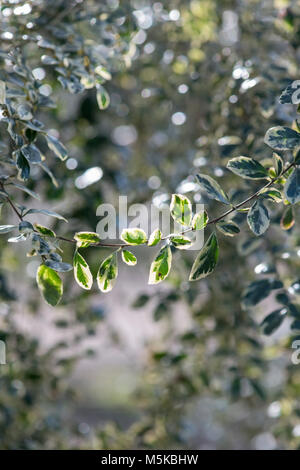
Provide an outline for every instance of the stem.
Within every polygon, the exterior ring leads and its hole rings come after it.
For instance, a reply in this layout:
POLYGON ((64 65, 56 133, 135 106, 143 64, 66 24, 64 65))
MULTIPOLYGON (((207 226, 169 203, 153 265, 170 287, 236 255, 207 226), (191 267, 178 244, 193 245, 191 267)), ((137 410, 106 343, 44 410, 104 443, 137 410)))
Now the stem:
MULTIPOLYGON (((244 205, 252 200, 257 198, 261 192, 269 187, 274 183, 282 176, 286 173, 294 166, 295 166, 295 162, 293 162, 287 166, 287 167, 281 174, 271 179, 268 183, 246 199, 217 217, 208 221, 207 225, 214 225, 225 217, 234 212, 244 205)), ((100 242, 89 245, 92 247, 118 247, 116 248, 128 247, 127 243, 105 243, 100 241, 100 242)), ((0 187, 5 193, 8 201, 13 210, 21 221, 23 221, 23 217, 14 204, 5 190, 4 186, 2 182, 0 182, 0 187)), ((68 238, 62 236, 56 236, 56 239, 77 245, 77 240, 68 238)), ((178 235, 182 235, 195 230, 191 227, 179 233, 178 235)), ((169 234, 161 239, 162 241, 170 238, 171 234, 169 234)), ((142 244, 138 246, 146 245, 148 241, 142 244)), ((39 233, 38 230, 34 232, 39 233)))

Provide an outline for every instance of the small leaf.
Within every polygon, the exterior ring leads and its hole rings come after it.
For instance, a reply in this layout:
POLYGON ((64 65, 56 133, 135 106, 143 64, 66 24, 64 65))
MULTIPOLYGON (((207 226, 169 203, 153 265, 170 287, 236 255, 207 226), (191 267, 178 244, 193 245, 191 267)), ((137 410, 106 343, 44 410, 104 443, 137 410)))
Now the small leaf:
POLYGON ((100 241, 100 237, 97 233, 93 232, 77 232, 74 236, 74 238, 77 242, 77 247, 80 247, 85 248, 89 246, 90 246, 90 244, 98 243, 100 241))
POLYGON ((148 283, 151 285, 159 283, 163 281, 168 275, 170 271, 172 260, 172 255, 171 250, 169 245, 165 245, 161 249, 152 263, 150 269, 149 279, 148 283))
POLYGON ((131 252, 127 250, 122 250, 122 259, 124 262, 125 263, 130 266, 133 266, 137 264, 137 259, 135 255, 131 252))
POLYGON ((148 246, 154 246, 158 244, 161 240, 162 235, 160 229, 157 229, 153 231, 149 238, 148 242, 148 246))
POLYGON ((230 203, 227 196, 220 186, 214 179, 209 176, 202 174, 197 174, 196 177, 201 190, 205 192, 209 198, 214 199, 226 204, 230 204, 230 203))
POLYGON ((117 252, 114 252, 102 262, 99 268, 97 275, 97 281, 99 289, 103 292, 107 292, 111 291, 114 285, 118 275, 117 252))
POLYGON ((39 289, 43 297, 48 304, 52 306, 56 306, 60 300, 62 296, 63 292, 63 285, 61 280, 57 273, 52 269, 43 264, 38 268, 36 278, 39 289))
POLYGON ((186 197, 179 194, 173 194, 172 197, 171 201, 170 208, 171 215, 176 222, 182 225, 189 226, 191 222, 192 214, 192 208, 190 200, 186 197))
POLYGON ((274 202, 278 203, 282 202, 282 195, 280 191, 276 189, 271 189, 265 188, 267 189, 263 189, 260 193, 260 197, 263 198, 270 200, 274 202))
POLYGON ((100 110, 104 110, 105 109, 109 106, 110 102, 110 98, 108 93, 102 85, 98 84, 97 86, 97 90, 96 95, 98 105, 100 110))
POLYGON ((16 151, 16 164, 18 169, 20 170, 19 175, 20 176, 22 180, 26 180, 29 178, 30 172, 30 166, 27 159, 24 156, 21 152, 22 151, 18 151, 17 153, 16 151))
POLYGON ((32 214, 35 213, 39 213, 56 218, 63 221, 68 222, 64 217, 57 213, 56 212, 45 209, 29 209, 24 215, 32 214))
POLYGON ((264 142, 274 150, 288 150, 293 149, 300 146, 300 134, 297 132, 287 127, 276 126, 278 127, 273 127, 267 131, 266 136, 265 134, 264 142))
POLYGON ((3 234, 8 233, 12 231, 16 228, 17 228, 17 225, 3 225, 1 226, 0 227, 0 234, 3 234))
POLYGON ((217 229, 222 233, 227 236, 231 236, 230 237, 234 236, 240 232, 239 226, 234 222, 232 221, 221 221, 216 224, 217 229))
POLYGON ((283 104, 299 104, 300 102, 300 80, 295 80, 283 91, 279 99, 280 103, 283 104))
POLYGON ((63 161, 67 158, 67 151, 63 144, 56 138, 54 136, 46 134, 48 135, 45 136, 46 138, 49 149, 53 151, 55 155, 63 161))
POLYGON ((270 221, 268 211, 261 201, 256 201, 253 205, 248 213, 247 217, 247 221, 250 228, 255 235, 260 236, 268 229, 270 221))
POLYGON ((46 260, 45 263, 45 265, 51 268, 55 271, 60 272, 67 272, 73 269, 73 267, 69 264, 67 263, 50 260, 46 260))
POLYGON ((209 219, 208 215, 206 211, 202 211, 195 214, 192 221, 192 226, 193 230, 203 230, 206 226, 209 219))
POLYGON ((212 233, 201 250, 194 262, 189 278, 190 281, 195 281, 204 278, 210 274, 214 269, 217 263, 219 252, 218 241, 215 233, 212 233))
POLYGON ((280 221, 280 225, 283 230, 288 230, 294 226, 295 222, 293 211, 293 207, 292 206, 288 206, 285 210, 280 221))
POLYGON ((170 236, 170 241, 172 242, 173 246, 177 248, 178 249, 187 249, 191 247, 192 246, 192 242, 190 239, 179 234, 175 234, 170 236))
POLYGON ((274 152, 273 155, 274 165, 276 176, 282 175, 281 174, 283 170, 284 164, 282 157, 281 159, 281 156, 274 152))
POLYGON ((289 176, 286 182, 284 187, 284 191, 286 198, 291 204, 295 204, 299 202, 300 200, 300 168, 298 167, 297 166, 289 176))
POLYGON ((74 254, 73 264, 74 268, 74 274, 76 282, 84 289, 89 290, 91 289, 93 282, 93 278, 89 267, 87 263, 80 253, 76 250, 74 254))
POLYGON ((16 187, 22 191, 28 194, 32 197, 39 200, 40 198, 40 196, 36 193, 25 186, 17 182, 13 182, 9 184, 11 184, 15 187, 16 187))
POLYGON ((282 308, 274 311, 266 316, 260 325, 264 328, 263 329, 264 334, 269 335, 270 335, 281 326, 282 323, 285 318, 287 313, 287 309, 286 308, 282 308))
POLYGON ((121 234, 121 239, 126 243, 129 245, 138 245, 143 244, 147 242, 147 238, 146 234, 142 229, 138 228, 130 228, 126 229, 123 229, 123 230, 121 234))
POLYGON ((35 164, 40 163, 42 160, 41 154, 38 148, 33 144, 29 144, 22 147, 21 146, 21 151, 23 155, 30 163, 35 164))
POLYGON ((251 158, 243 156, 231 159, 227 164, 227 168, 239 176, 246 179, 264 179, 268 177, 268 173, 266 169, 257 161, 251 158))
POLYGON ((37 231, 43 235, 51 237, 56 237, 56 236, 55 232, 50 229, 39 224, 35 223, 34 226, 37 231))

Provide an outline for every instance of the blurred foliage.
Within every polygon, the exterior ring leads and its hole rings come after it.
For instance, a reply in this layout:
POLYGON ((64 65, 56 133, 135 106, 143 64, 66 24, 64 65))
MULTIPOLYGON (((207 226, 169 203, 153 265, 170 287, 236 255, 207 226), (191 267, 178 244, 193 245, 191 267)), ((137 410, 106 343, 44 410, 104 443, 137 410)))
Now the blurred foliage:
MULTIPOLYGON (((4 45, 2 59, 12 47, 17 59, 24 44, 28 61, 43 71, 39 79, 26 74, 26 88, 46 86, 48 110, 40 110, 37 117, 68 150, 68 159, 63 162, 53 157, 44 140, 38 140, 41 153, 47 156, 47 171, 40 165, 33 165, 28 187, 41 195, 45 207, 68 215, 68 226, 52 218, 51 229, 64 236, 77 230, 94 230, 97 223, 96 208, 102 201, 116 204, 119 194, 127 194, 131 202, 169 203, 172 192, 187 195, 194 202, 204 202, 211 218, 220 216, 220 204, 200 192, 194 177, 199 172, 213 176, 236 202, 242 200, 261 187, 258 182, 240 179, 226 168, 228 160, 241 155, 253 157, 268 168, 272 165, 272 151, 263 142, 266 131, 273 126, 292 126, 296 118, 296 106, 277 101, 281 91, 297 78, 300 53, 300 9, 297 1, 201 0, 169 1, 167 7, 159 2, 138 1, 75 2, 39 0, 25 3, 30 6, 18 15, 17 7, 25 8, 24 2, 2 2, 1 37, 4 45), (110 107, 101 112, 96 97, 98 88, 93 71, 100 61, 112 78, 105 86, 110 96, 110 107), (94 183, 85 184, 82 177, 89 168, 100 168, 103 173, 94 183), (63 69, 42 56, 49 55, 69 54, 72 60, 63 60, 63 69), (74 70, 86 67, 88 59, 92 75, 79 80, 74 70), (54 49, 49 48, 37 43, 45 40, 56 43, 54 49), (49 175, 53 174, 58 184, 54 187, 49 175), (176 119, 176 113, 181 113, 181 126, 176 119)), ((152 307, 154 321, 161 323, 159 340, 147 346, 147 360, 133 399, 139 416, 126 431, 115 423, 85 432, 70 421, 70 401, 76 399, 67 378, 80 355, 73 354, 74 346, 101 332, 106 320, 100 301, 73 285, 70 274, 65 275, 65 292, 59 313, 50 316, 54 329, 65 334, 64 341, 48 349, 23 331, 21 314, 33 323, 44 312, 33 281, 37 265, 24 266, 23 248, 12 249, 1 237, 0 320, 0 339, 6 342, 7 365, 0 365, 0 448, 197 448, 203 445, 221 448, 251 447, 297 449, 300 445, 298 392, 300 384, 299 366, 291 363, 292 343, 299 338, 299 234, 297 230, 298 206, 294 206, 295 225, 283 220, 286 207, 272 203, 270 229, 261 238, 253 237, 247 226, 245 213, 238 213, 233 220, 243 228, 237 237, 220 237, 220 256, 218 268, 211 277, 196 283, 186 283, 193 259, 188 252, 176 253, 167 286, 148 289, 134 301, 134 308, 152 307), (218 409, 210 408, 210 426, 213 414, 227 432, 205 432, 205 422, 198 423, 197 408, 206 398, 222 404, 218 409), (174 313, 176 307, 188 312, 189 327, 179 333, 174 313), (264 307, 274 309, 266 312, 256 304, 269 296, 264 307), (284 322, 280 332, 270 339, 265 335, 276 330, 284 322), (229 435, 238 436, 237 444, 229 435), (273 315, 262 324, 267 314, 273 315)), ((30 196, 15 187, 14 200, 20 205, 33 204, 30 196)), ((10 209, 3 206, 3 223, 14 223, 10 209)), ((98 268, 92 249, 87 255, 92 273, 98 268)), ((1 126, 1 136, 6 144, 6 126, 1 126)), ((65 246, 65 257, 71 259, 71 248, 65 246)), ((117 341, 117 331, 110 331, 112 340, 117 341)), ((291 151, 283 154, 290 160, 291 151)))

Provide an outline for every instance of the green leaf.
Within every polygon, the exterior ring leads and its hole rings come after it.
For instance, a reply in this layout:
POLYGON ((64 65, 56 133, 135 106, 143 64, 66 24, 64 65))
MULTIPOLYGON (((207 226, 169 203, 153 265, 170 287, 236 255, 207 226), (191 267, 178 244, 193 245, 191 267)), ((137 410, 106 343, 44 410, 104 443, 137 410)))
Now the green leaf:
POLYGON ((138 228, 130 228, 126 229, 123 229, 123 230, 121 234, 121 239, 126 243, 129 245, 138 245, 143 244, 147 242, 147 238, 146 234, 142 229, 138 228))
POLYGON ((40 200, 40 196, 35 192, 31 190, 25 186, 17 182, 16 182, 9 183, 24 192, 28 194, 32 197, 36 199, 40 200))
POLYGON ((280 221, 280 225, 283 230, 288 230, 294 226, 295 222, 293 211, 293 207, 292 206, 288 206, 285 210, 280 221))
POLYGON ((189 278, 190 281, 195 281, 204 278, 210 274, 214 269, 216 265, 218 260, 219 250, 217 238, 215 233, 212 233, 201 250, 194 262, 189 278))
POLYGON ((165 245, 161 249, 152 263, 150 269, 149 279, 148 283, 151 285, 159 283, 163 281, 168 275, 170 271, 172 260, 172 255, 171 250, 169 245, 165 245))
POLYGON ((16 154, 16 164, 19 171, 19 176, 20 176, 22 180, 26 180, 29 178, 30 172, 30 166, 27 159, 24 156, 21 152, 22 151, 17 151, 16 154))
POLYGON ((239 176, 246 179, 263 179, 268 177, 268 173, 266 169, 257 161, 253 159, 248 157, 241 156, 236 158, 231 159, 227 164, 227 168, 234 173, 239 176))
POLYGON ((192 226, 193 230, 201 230, 205 228, 207 224, 209 219, 208 215, 206 211, 202 211, 195 214, 192 221, 192 226))
POLYGON ((173 194, 172 197, 171 201, 170 208, 171 215, 176 222, 180 224, 185 226, 189 226, 191 222, 192 214, 192 208, 190 200, 186 197, 179 194, 173 194))
POLYGON ((178 249, 187 249, 192 246, 192 242, 189 238, 182 236, 184 235, 177 234, 179 235, 175 234, 170 236, 170 241, 172 242, 173 246, 177 248, 178 249))
POLYGON ((0 227, 0 234, 3 234, 8 233, 12 231, 16 228, 17 228, 17 225, 3 225, 1 226, 0 227))
POLYGON ((39 224, 35 223, 34 226, 37 231, 43 235, 51 237, 56 237, 56 236, 55 232, 50 229, 39 224))
POLYGON ((114 285, 118 275, 117 252, 117 251, 113 253, 102 262, 99 268, 97 275, 97 281, 99 289, 103 292, 107 292, 111 291, 114 285))
POLYGON ((161 240, 162 235, 160 229, 157 229, 153 231, 149 238, 148 242, 148 246, 154 246, 158 244, 161 240))
POLYGON ((66 222, 68 222, 64 217, 57 213, 56 212, 45 209, 29 209, 24 215, 32 214, 35 213, 39 213, 62 220, 66 222))
POLYGON ((283 170, 284 164, 282 157, 281 159, 281 156, 274 152, 273 155, 274 165, 276 176, 282 175, 281 174, 283 170))
POLYGON ((289 176, 285 184, 284 189, 284 193, 286 198, 291 204, 295 204, 299 202, 300 200, 300 168, 298 167, 297 166, 289 176))
POLYGON ((104 110, 105 109, 109 106, 110 102, 110 98, 108 93, 102 85, 98 84, 97 86, 97 90, 96 95, 98 105, 100 110, 104 110))
POLYGON ((282 93, 279 99, 280 103, 283 104, 299 104, 300 102, 300 80, 295 80, 289 85, 285 89, 282 93))
POLYGON ((260 236, 268 229, 270 221, 268 212, 267 208, 263 205, 262 201, 256 201, 250 209, 247 216, 247 221, 250 228, 255 235, 260 236))
POLYGON ((222 233, 227 236, 233 237, 234 236, 240 232, 239 226, 234 222, 232 221, 221 221, 216 224, 217 229, 222 233))
POLYGON ((45 263, 45 265, 51 268, 55 271, 60 272, 67 272, 73 269, 73 268, 70 264, 62 262, 50 260, 46 260, 45 263))
POLYGON ((100 241, 100 237, 97 233, 93 232, 79 232, 75 233, 74 238, 77 242, 77 247, 85 248, 89 246, 90 246, 90 244, 98 243, 100 241))
POLYGON ((39 289, 43 297, 48 304, 52 306, 56 306, 60 300, 62 296, 63 292, 63 285, 61 280, 58 274, 52 269, 43 264, 38 267, 36 279, 39 289))
POLYGON ((47 141, 48 147, 52 150, 55 155, 63 161, 67 158, 67 151, 63 144, 55 137, 51 135, 48 134, 45 136, 47 141))
POLYGON ((93 278, 89 267, 87 263, 80 253, 76 250, 74 254, 73 264, 74 268, 74 276, 76 281, 82 289, 90 290, 92 286, 93 282, 93 278))
POLYGON ((276 126, 278 127, 273 127, 268 130, 263 141, 274 150, 288 150, 293 149, 300 146, 300 134, 297 132, 287 127, 276 126))
POLYGON ((272 189, 266 188, 267 189, 263 189, 260 193, 260 197, 263 198, 270 200, 274 202, 278 203, 282 202, 282 195, 280 191, 276 189, 272 189))
POLYGON ((23 155, 28 161, 29 162, 33 164, 40 163, 42 160, 41 154, 38 148, 33 144, 28 144, 30 145, 26 145, 21 148, 21 151, 23 155))
POLYGON ((252 307, 256 305, 264 299, 268 297, 273 289, 282 288, 282 283, 277 281, 276 279, 272 279, 268 278, 269 279, 262 279, 254 281, 247 286, 243 293, 242 304, 244 308, 252 307))
POLYGON ((122 259, 124 262, 125 263, 130 266, 133 266, 137 264, 137 259, 135 255, 131 252, 127 250, 122 250, 122 259))
POLYGON ((264 334, 269 335, 270 335, 281 326, 282 323, 285 318, 287 313, 287 309, 286 308, 282 308, 277 310, 276 310, 266 316, 262 322, 261 325, 263 329, 264 334))
POLYGON ((196 177, 201 190, 205 192, 209 198, 214 199, 226 204, 230 204, 230 203, 227 196, 220 186, 214 179, 209 176, 202 174, 197 174, 196 177))

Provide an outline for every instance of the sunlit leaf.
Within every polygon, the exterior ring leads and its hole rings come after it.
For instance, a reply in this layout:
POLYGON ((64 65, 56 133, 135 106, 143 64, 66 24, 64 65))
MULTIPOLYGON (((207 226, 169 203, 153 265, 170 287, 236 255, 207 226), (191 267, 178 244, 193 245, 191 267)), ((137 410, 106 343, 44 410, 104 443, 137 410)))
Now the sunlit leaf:
POLYGON ((82 289, 90 290, 92 286, 93 282, 93 278, 89 267, 87 263, 80 253, 76 250, 74 254, 73 264, 74 270, 74 276, 76 281, 82 289))
POLYGON ((103 261, 100 266, 97 275, 97 282, 99 289, 103 292, 107 292, 111 291, 114 285, 118 275, 117 252, 114 252, 103 261))
POLYGON ((215 233, 212 233, 196 258, 193 265, 189 278, 190 281, 195 281, 204 278, 210 274, 214 269, 216 265, 218 260, 219 250, 217 238, 215 233))
POLYGON ((268 173, 266 169, 257 161, 253 159, 248 157, 241 156, 236 158, 231 159, 227 164, 227 168, 239 176, 243 178, 250 179, 263 179, 268 177, 268 173))
POLYGON ((208 215, 206 211, 202 211, 195 214, 192 221, 192 226, 193 230, 203 230, 206 226, 209 219, 208 215))
POLYGON ((91 245, 92 244, 97 243, 100 241, 100 237, 97 233, 93 232, 79 232, 75 233, 74 238, 77 242, 77 246, 80 247, 85 248, 91 245))
POLYGON ((131 252, 123 249, 122 252, 122 259, 127 265, 132 266, 136 265, 137 261, 137 259, 135 255, 131 252))
POLYGON ((146 243, 147 239, 146 233, 141 229, 139 228, 128 228, 123 230, 120 238, 126 243, 129 245, 138 245, 146 243))
POLYGON ((207 175, 201 174, 197 174, 196 177, 201 190, 206 193, 206 194, 209 198, 214 199, 226 204, 230 204, 230 203, 227 196, 220 186, 214 179, 207 175))
POLYGON ((148 284, 155 284, 159 283, 165 279, 168 275, 170 271, 172 260, 172 255, 171 250, 169 245, 165 245, 161 249, 152 263, 150 269, 149 279, 148 284))
POLYGON ((160 229, 155 229, 151 234, 148 240, 148 246, 153 246, 157 245, 160 241, 162 236, 160 229))
POLYGON ((170 208, 171 215, 176 222, 182 225, 189 226, 191 222, 192 214, 192 208, 190 200, 186 197, 179 194, 173 194, 172 197, 171 201, 170 208))
POLYGON ((45 300, 48 304, 52 306, 56 306, 60 300, 63 294, 63 285, 61 280, 58 274, 52 269, 44 264, 42 264, 38 269, 36 278, 37 284, 42 295, 45 300))
POLYGON ((283 230, 288 230, 294 226, 295 222, 293 211, 293 207, 292 206, 288 206, 285 210, 282 216, 280 221, 280 225, 283 230))

